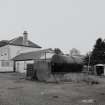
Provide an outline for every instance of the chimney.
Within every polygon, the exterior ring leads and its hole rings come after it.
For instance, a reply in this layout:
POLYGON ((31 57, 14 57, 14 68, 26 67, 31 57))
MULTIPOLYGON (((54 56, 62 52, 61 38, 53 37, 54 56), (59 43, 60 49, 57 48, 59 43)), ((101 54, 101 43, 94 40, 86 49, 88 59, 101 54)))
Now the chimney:
POLYGON ((27 47, 28 43, 28 35, 27 31, 24 31, 23 34, 23 45, 26 45, 27 47))

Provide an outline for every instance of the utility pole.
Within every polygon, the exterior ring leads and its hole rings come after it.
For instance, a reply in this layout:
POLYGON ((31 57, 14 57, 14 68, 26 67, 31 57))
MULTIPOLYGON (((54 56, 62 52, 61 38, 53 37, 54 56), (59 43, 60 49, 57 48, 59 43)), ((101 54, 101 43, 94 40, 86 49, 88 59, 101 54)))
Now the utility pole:
POLYGON ((88 74, 89 72, 90 61, 91 59, 90 60, 91 56, 91 52, 89 50, 88 57, 89 57, 88 64, 88 74))

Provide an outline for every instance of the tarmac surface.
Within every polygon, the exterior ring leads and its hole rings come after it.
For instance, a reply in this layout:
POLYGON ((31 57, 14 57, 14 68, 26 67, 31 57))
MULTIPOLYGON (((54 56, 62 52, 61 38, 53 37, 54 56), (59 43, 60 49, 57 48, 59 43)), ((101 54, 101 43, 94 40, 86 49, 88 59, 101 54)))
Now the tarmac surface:
POLYGON ((105 105, 105 84, 102 84, 88 85, 84 83, 75 83, 69 82, 61 83, 55 84, 57 83, 47 83, 35 81, 26 80, 24 75, 17 73, 0 73, 0 105, 105 105))

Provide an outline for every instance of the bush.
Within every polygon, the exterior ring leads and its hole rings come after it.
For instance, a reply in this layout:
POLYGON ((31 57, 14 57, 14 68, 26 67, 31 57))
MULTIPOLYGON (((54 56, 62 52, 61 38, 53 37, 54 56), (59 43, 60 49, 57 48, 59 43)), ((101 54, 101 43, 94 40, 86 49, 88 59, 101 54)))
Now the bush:
POLYGON ((70 72, 82 72, 83 68, 83 65, 74 63, 73 64, 63 63, 62 64, 58 63, 54 63, 54 65, 52 67, 52 73, 57 72, 57 73, 62 72, 67 72, 65 73, 70 72))

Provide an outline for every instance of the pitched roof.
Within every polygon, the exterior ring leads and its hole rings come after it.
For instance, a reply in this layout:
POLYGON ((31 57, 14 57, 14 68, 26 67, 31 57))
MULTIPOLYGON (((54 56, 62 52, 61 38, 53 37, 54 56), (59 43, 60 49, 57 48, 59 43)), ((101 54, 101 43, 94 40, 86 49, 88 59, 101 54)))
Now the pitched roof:
POLYGON ((42 49, 44 50, 35 51, 26 53, 22 53, 19 55, 13 58, 13 60, 18 61, 22 61, 31 60, 40 59, 42 56, 42 60, 44 55, 45 57, 45 53, 53 53, 53 50, 51 49, 42 49))
POLYGON ((40 48, 42 47, 29 40, 28 41, 28 45, 23 45, 23 37, 21 36, 18 37, 11 40, 4 40, 0 41, 0 47, 4 46, 8 44, 10 45, 23 46, 36 48, 40 48))
POLYGON ((23 53, 13 58, 14 61, 23 61, 30 60, 41 59, 45 59, 45 55, 47 60, 47 58, 49 59, 50 58, 52 62, 57 63, 72 63, 83 64, 83 62, 84 56, 71 56, 61 55, 55 54, 53 50, 51 49, 45 49, 43 50, 35 51, 33 52, 23 53), (46 52, 46 56, 45 54, 46 52), (49 55, 50 53, 50 57, 49 55), (48 57, 47 56, 48 54, 48 57))
POLYGON ((0 47, 4 46, 8 44, 8 41, 7 40, 3 40, 1 41, 0 42, 0 47))

